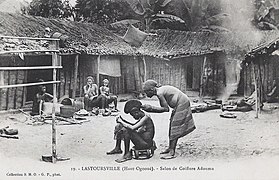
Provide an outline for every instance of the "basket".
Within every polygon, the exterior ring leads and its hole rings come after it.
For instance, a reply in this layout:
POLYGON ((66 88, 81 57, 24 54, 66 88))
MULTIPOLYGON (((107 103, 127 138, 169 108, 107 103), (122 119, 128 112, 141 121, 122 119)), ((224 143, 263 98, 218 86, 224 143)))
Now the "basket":
POLYGON ((72 117, 74 115, 75 111, 75 107, 68 105, 63 105, 65 106, 61 106, 60 109, 60 116, 67 118, 72 117))

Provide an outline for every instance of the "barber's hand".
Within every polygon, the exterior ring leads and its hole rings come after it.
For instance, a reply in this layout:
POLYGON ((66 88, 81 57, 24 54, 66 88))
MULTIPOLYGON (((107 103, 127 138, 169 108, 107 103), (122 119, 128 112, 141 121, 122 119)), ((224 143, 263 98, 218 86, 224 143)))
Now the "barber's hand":
POLYGON ((152 109, 152 106, 148 104, 145 104, 141 106, 142 109, 146 111, 148 111, 152 109))
POLYGON ((176 111, 174 110, 172 110, 171 117, 173 117, 176 111))

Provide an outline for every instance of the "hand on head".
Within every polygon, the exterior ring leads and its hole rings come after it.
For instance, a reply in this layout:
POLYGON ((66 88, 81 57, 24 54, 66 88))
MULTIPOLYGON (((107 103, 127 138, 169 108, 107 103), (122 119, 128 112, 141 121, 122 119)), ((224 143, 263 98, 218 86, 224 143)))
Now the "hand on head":
POLYGON ((87 85, 91 87, 94 81, 93 77, 92 76, 88 76, 87 79, 87 85))
POLYGON ((151 105, 147 104, 143 104, 141 107, 141 109, 146 111, 151 109, 153 107, 151 105))

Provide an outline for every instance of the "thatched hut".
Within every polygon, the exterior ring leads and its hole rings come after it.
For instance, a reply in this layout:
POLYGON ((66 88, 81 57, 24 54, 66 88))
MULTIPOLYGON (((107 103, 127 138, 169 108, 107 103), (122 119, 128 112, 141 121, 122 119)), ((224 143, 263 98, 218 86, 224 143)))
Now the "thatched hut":
POLYGON ((199 92, 200 95, 205 96, 222 96, 225 91, 232 91, 227 89, 230 84, 240 84, 240 86, 231 93, 237 93, 240 95, 248 94, 246 86, 244 89, 246 78, 247 70, 241 71, 239 64, 244 60, 245 54, 258 45, 271 39, 278 36, 278 32, 270 31, 263 32, 259 31, 235 33, 227 32, 223 33, 203 32, 191 32, 167 30, 159 30, 152 32, 157 34, 157 36, 149 36, 138 50, 145 61, 146 66, 146 79, 154 79, 163 84, 169 84, 178 87, 184 92, 191 91, 199 92))
MULTIPOLYGON (((59 70, 58 74, 58 78, 61 82, 58 88, 58 98, 68 94, 70 97, 79 96, 83 96, 82 87, 85 83, 85 79, 87 75, 94 75, 96 82, 106 77, 111 78, 111 88, 114 93, 120 93, 126 91, 125 86, 127 79, 123 78, 122 74, 129 70, 128 65, 131 58, 130 57, 133 53, 132 48, 120 38, 106 29, 94 24, 73 22, 65 21, 57 19, 48 19, 44 18, 4 13, 0 13, 0 34, 2 38, 0 38, 0 51, 3 52, 8 50, 23 49, 44 49, 48 46, 45 42, 39 41, 10 41, 4 36, 46 37, 46 28, 52 29, 50 34, 59 34, 65 38, 59 50, 63 69, 59 70), (111 65, 114 69, 109 68, 111 65)), ((0 66, 39 66, 51 64, 51 53, 36 53, 24 53, 24 59, 21 58, 21 54, 15 53, 11 55, 0 55, 0 66)), ((0 89, 1 98, 0 103, 0 110, 12 109, 20 107, 27 101, 30 101, 34 95, 34 87, 21 88, 0 89)), ((40 79, 48 80, 52 79, 52 74, 51 70, 38 71, 34 70, 26 71, 1 71, 1 84, 27 83, 34 82, 40 79)), ((53 86, 48 86, 50 93, 53 86)))
POLYGON ((257 90, 258 100, 259 105, 266 101, 272 101, 271 97, 278 102, 278 98, 279 92, 278 90, 279 86, 279 73, 277 69, 279 65, 279 60, 278 62, 279 56, 278 52, 279 46, 279 40, 278 36, 271 41, 264 43, 253 49, 246 54, 244 63, 246 64, 246 68, 251 70, 249 74, 245 77, 250 80, 245 83, 250 85, 247 88, 249 92, 250 89, 257 90))

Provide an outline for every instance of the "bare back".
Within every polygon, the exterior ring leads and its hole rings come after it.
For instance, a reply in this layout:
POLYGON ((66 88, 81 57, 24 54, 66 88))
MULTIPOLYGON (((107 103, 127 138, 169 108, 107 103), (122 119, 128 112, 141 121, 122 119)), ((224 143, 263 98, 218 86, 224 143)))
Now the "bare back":
POLYGON ((178 107, 177 106, 181 103, 186 101, 190 101, 189 100, 188 96, 181 91, 177 88, 172 86, 167 85, 165 86, 164 86, 157 88, 157 95, 159 99, 164 98, 169 106, 172 108, 178 107))

